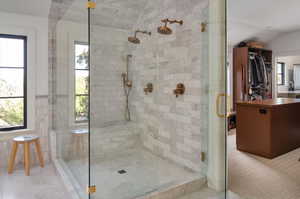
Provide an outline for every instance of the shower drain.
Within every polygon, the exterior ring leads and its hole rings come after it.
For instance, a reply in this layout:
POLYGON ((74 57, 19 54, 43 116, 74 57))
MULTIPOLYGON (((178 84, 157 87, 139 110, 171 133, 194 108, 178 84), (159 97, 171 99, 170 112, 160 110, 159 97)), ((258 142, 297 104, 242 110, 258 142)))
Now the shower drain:
POLYGON ((128 173, 124 170, 119 170, 118 172, 119 174, 123 174, 128 173))

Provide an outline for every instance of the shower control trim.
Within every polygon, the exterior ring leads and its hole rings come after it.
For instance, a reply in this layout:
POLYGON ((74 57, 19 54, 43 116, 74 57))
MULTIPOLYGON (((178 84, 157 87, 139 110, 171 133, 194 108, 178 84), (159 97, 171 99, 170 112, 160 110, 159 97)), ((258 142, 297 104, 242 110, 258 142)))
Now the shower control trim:
POLYGON ((176 89, 174 89, 173 93, 175 94, 176 98, 180 96, 178 95, 183 95, 185 92, 185 85, 182 83, 178 83, 176 87, 176 89))
POLYGON ((146 87, 144 89, 145 95, 149 94, 147 93, 152 93, 153 91, 153 84, 151 83, 147 83, 146 87))

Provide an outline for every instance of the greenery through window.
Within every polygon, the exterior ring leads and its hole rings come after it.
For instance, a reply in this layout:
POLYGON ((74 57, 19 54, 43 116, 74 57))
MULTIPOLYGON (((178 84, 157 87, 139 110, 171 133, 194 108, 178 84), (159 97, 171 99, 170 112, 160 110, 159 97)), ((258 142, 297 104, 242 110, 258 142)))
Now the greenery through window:
POLYGON ((277 64, 277 84, 280 85, 284 85, 285 83, 285 63, 279 62, 277 64))
POLYGON ((27 38, 24 36, 6 35, 0 34, 0 130, 9 130, 26 128, 26 72, 27 48, 27 38))
POLYGON ((88 118, 88 93, 89 89, 88 80, 89 75, 88 62, 88 45, 85 43, 79 42, 75 42, 75 122, 87 122, 88 118))

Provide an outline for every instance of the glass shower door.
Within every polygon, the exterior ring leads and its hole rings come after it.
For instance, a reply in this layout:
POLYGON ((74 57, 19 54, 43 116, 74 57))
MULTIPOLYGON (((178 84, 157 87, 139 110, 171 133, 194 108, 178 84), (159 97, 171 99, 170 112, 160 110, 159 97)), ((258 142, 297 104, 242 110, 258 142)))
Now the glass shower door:
POLYGON ((89 88, 89 182, 90 198, 99 199, 171 198, 176 199, 201 196, 226 198, 226 143, 225 139, 226 129, 226 82, 225 63, 226 43, 225 2, 221 0, 184 1, 176 0, 165 1, 161 0, 107 0, 98 2, 89 1, 89 67, 90 71, 89 88))
POLYGON ((53 126, 53 132, 51 132, 51 150, 53 161, 64 180, 72 189, 71 193, 81 198, 87 199, 88 197, 86 190, 88 183, 88 171, 89 167, 88 160, 88 122, 89 118, 88 107, 88 99, 89 91, 88 87, 89 67, 87 54, 89 50, 88 41, 88 18, 86 6, 86 0, 76 0, 72 1, 52 1, 49 18, 49 53, 50 57, 49 61, 51 77, 51 89, 49 92, 53 95, 51 99, 53 117, 50 118, 53 126))

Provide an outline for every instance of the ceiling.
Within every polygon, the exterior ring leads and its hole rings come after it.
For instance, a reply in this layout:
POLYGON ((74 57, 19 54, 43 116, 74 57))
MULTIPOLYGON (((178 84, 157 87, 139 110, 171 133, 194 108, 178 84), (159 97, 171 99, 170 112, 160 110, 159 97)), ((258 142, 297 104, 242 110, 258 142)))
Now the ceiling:
POLYGON ((0 11, 5 12, 20 14, 36 16, 43 17, 48 17, 49 10, 51 2, 51 0, 1 0, 0 3, 0 11))
MULTIPOLYGON (((87 17, 86 0, 1 0, 0 5, 0 11, 12 13, 29 15, 43 17, 48 17, 50 8, 52 14, 51 17, 55 17, 79 23, 87 23, 87 17)), ((98 25, 123 29, 132 29, 133 26, 137 21, 141 11, 143 10, 147 0, 97 0, 97 4, 96 9, 93 9, 91 13, 91 21, 93 25, 98 25)))
MULTIPOLYGON (((126 30, 132 29, 145 5, 148 0, 97 0, 96 8, 91 10, 91 24, 94 25, 117 28, 122 29, 128 29, 126 30)), ((65 20, 84 23, 87 23, 87 10, 85 6, 85 1, 81 0, 75 0, 69 8, 65 14, 62 19, 65 20)))
MULTIPOLYGON (((300 0, 228 0, 228 40, 231 45, 235 45, 241 41, 254 38, 260 41, 268 42, 281 34, 298 30, 300 30, 300 22, 299 24, 300 14, 299 10, 300 6, 300 0)), ((92 23, 98 25, 124 29, 131 29, 136 22, 147 1, 148 0, 97 0, 97 7, 92 12, 92 23)), ((57 4, 65 4, 69 1, 72 5, 65 10, 65 14, 63 19, 79 22, 86 23, 87 19, 87 14, 85 6, 86 0, 1 0, 0 5, 0 11, 13 13, 30 15, 43 17, 47 17, 49 13, 49 8, 52 1, 57 4)))
POLYGON ((244 40, 248 39, 255 38, 260 41, 268 42, 276 37, 281 34, 298 30, 300 30, 300 22, 299 24, 300 14, 299 10, 300 6, 300 0, 250 0, 228 0, 228 39, 230 44, 234 45, 244 40))

